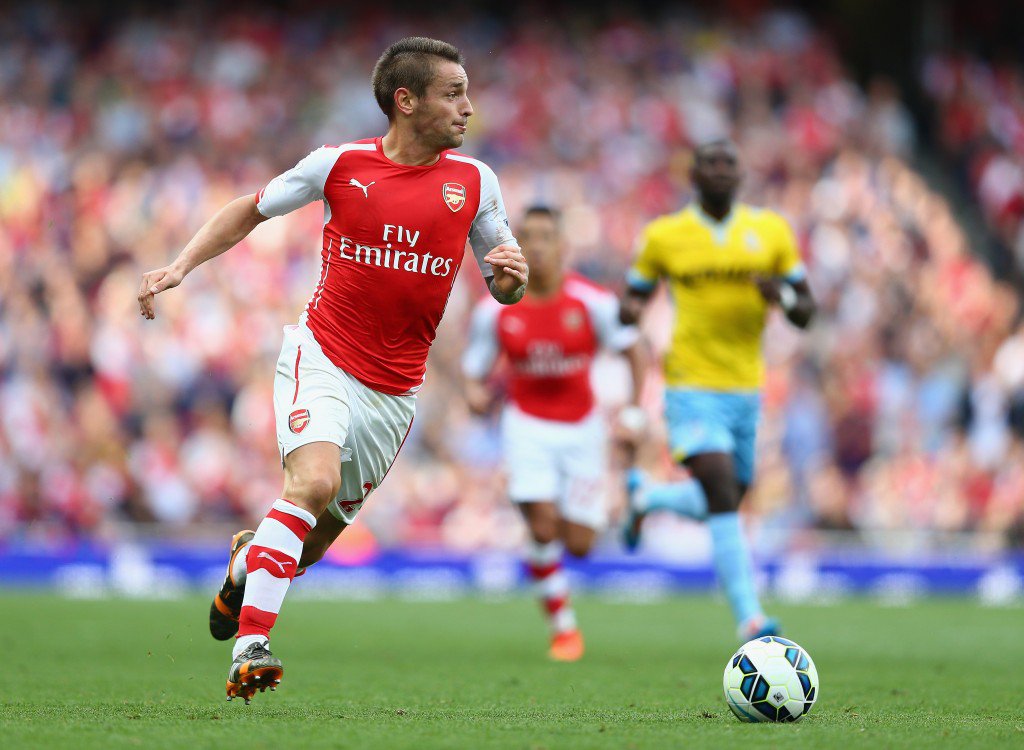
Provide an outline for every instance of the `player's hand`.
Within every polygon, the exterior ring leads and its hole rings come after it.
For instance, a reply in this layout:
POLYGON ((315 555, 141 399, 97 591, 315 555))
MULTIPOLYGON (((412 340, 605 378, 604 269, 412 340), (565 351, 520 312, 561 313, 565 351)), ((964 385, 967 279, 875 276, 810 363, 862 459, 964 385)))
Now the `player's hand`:
POLYGON ((503 294, 509 294, 528 282, 529 271, 527 263, 519 248, 513 245, 503 244, 494 248, 483 259, 494 268, 494 282, 499 291, 503 294))
POLYGON ((753 280, 763 298, 770 304, 779 304, 781 298, 779 280, 770 277, 754 276, 753 280))
POLYGON ((645 436, 647 425, 647 418, 646 413, 641 407, 631 405, 621 408, 614 422, 612 434, 615 440, 634 448, 638 446, 645 436))
POLYGON ((493 392, 483 383, 473 380, 468 380, 465 385, 465 397, 469 408, 472 413, 477 416, 484 416, 489 413, 493 405, 495 397, 493 392))
POLYGON ((181 283, 184 275, 176 266, 170 265, 144 274, 140 286, 138 297, 141 314, 145 319, 155 319, 154 295, 177 286, 181 283))

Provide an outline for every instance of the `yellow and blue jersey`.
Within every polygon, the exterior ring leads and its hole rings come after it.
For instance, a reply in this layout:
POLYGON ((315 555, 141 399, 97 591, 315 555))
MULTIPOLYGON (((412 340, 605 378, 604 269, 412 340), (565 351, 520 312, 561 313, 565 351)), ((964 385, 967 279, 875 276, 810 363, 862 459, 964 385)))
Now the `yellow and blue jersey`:
POLYGON ((721 223, 706 215, 699 205, 693 204, 676 213, 657 218, 646 226, 640 237, 637 257, 629 273, 629 287, 650 292, 661 278, 667 279, 676 314, 671 344, 664 363, 667 386, 722 391, 751 391, 761 387, 764 369, 761 342, 768 307, 753 279, 757 276, 781 278, 793 283, 804 279, 805 273, 792 230, 779 213, 738 203, 721 223))

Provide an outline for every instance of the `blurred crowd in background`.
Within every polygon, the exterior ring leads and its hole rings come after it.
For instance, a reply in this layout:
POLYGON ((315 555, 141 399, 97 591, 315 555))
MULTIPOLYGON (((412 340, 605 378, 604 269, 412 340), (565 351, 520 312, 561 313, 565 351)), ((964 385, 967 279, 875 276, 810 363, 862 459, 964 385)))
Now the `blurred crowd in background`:
MULTIPOLYGON (((369 74, 380 50, 404 35, 438 36, 464 49, 475 111, 464 150, 495 168, 514 224, 526 205, 548 202, 563 210, 572 264, 592 278, 619 290, 637 232, 653 216, 680 208, 691 196, 687 175, 693 143, 727 133, 738 139, 747 171, 743 199, 782 211, 795 227, 821 311, 807 335, 774 318, 765 337, 769 368, 752 518, 783 520, 793 530, 853 530, 869 540, 879 531, 986 531, 997 544, 1024 545, 1024 329, 1019 325, 1018 295, 975 257, 947 201, 911 168, 919 132, 896 84, 882 77, 857 85, 830 40, 802 14, 771 12, 737 20, 673 10, 643 17, 624 12, 597 20, 556 10, 504 20, 468 13, 442 19, 315 9, 299 17, 260 9, 135 11, 100 20, 42 4, 0 14, 0 538, 111 537, 131 524, 169 534, 209 534, 258 519, 280 491, 281 475, 272 414, 272 378, 283 326, 295 321, 318 278, 319 203, 262 225, 238 247, 188 276, 182 288, 157 297, 157 320, 142 321, 135 300, 142 271, 166 265, 221 204, 261 187, 318 145, 383 134, 387 125, 369 90, 369 74)), ((468 550, 515 547, 523 536, 520 522, 504 496, 496 421, 471 418, 461 398, 458 362, 470 307, 486 289, 469 263, 459 278, 432 354, 415 427, 393 471, 349 533, 351 544, 437 546, 468 550)), ((943 146, 958 158, 994 225, 1024 264, 1022 70, 939 56, 926 62, 923 84, 943 114, 943 146)), ((658 476, 675 477, 661 446, 659 373, 653 371, 644 389, 654 428, 642 462, 658 476)), ((624 392, 625 367, 602 360, 602 398, 610 412, 624 392)), ((662 296, 644 323, 656 350, 666 343, 671 316, 662 296)), ((609 468, 613 502, 622 504, 613 466, 609 468)))
POLYGON ((967 52, 929 55, 922 66, 922 84, 933 105, 937 124, 939 147, 954 163, 957 178, 974 195, 993 231, 1000 262, 1019 281, 1024 278, 1024 69, 1019 62, 1005 59, 987 60, 967 52))

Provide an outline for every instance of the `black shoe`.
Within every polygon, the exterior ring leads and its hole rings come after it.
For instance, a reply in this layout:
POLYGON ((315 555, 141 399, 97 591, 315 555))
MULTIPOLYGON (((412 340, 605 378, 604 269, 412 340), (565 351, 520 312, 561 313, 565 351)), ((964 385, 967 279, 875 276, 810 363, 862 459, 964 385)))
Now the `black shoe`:
POLYGON ((231 546, 226 578, 221 588, 211 604, 209 616, 209 625, 211 634, 215 639, 223 641, 235 636, 239 628, 238 620, 244 596, 245 584, 235 585, 231 575, 232 568, 239 551, 254 537, 255 532, 251 530, 244 530, 237 533, 232 537, 231 546))

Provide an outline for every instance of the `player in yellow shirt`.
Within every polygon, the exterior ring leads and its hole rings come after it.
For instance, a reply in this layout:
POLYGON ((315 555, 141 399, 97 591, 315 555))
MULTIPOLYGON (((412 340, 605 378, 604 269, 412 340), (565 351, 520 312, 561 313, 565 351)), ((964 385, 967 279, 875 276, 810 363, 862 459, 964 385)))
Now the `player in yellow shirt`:
POLYGON ((642 233, 622 307, 623 323, 636 323, 659 280, 666 279, 676 312, 671 346, 665 360, 665 411, 673 457, 687 466, 693 480, 669 485, 653 485, 638 471, 631 472, 628 481, 630 508, 624 535, 627 547, 636 548, 643 515, 654 510, 668 510, 707 522, 711 535, 716 573, 736 619, 739 637, 744 640, 778 632, 778 624, 763 613, 755 590, 751 560, 739 525, 738 507, 753 478, 755 436, 759 416, 763 366, 761 339, 770 306, 779 305, 792 324, 804 329, 816 310, 792 231, 779 214, 734 201, 742 176, 736 146, 729 140, 715 140, 696 149, 691 175, 698 199, 680 211, 652 221, 642 233))

